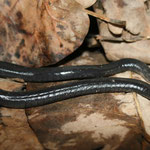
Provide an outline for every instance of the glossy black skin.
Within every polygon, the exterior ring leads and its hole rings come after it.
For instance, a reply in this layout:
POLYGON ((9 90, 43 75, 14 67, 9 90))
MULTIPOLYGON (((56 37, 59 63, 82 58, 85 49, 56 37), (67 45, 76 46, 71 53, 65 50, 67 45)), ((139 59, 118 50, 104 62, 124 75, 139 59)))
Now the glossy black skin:
POLYGON ((76 82, 71 82, 64 84, 37 91, 25 92, 12 92, 0 91, 0 102, 1 106, 15 108, 28 108, 53 103, 59 101, 66 100, 66 99, 75 97, 89 94, 115 92, 135 92, 149 99, 150 99, 150 85, 142 81, 132 79, 116 78, 98 78, 96 79, 88 79, 76 82))
POLYGON ((2 77, 21 78, 27 81, 37 82, 56 81, 76 79, 84 79, 84 80, 73 82, 71 82, 64 84, 37 91, 23 92, 7 92, 0 89, 0 105, 5 107, 18 108, 27 108, 39 106, 52 103, 70 98, 84 95, 97 93, 116 92, 135 92, 149 99, 150 101, 150 85, 142 81, 137 80, 133 79, 117 78, 103 78, 108 76, 125 71, 129 70, 140 74, 148 81, 150 81, 150 70, 147 65, 137 60, 133 59, 122 59, 122 60, 111 63, 107 65, 93 66, 81 66, 53 68, 43 68, 37 69, 27 68, 7 63, 1 62, 0 65, 0 74, 2 77))
POLYGON ((113 75, 122 72, 127 71, 129 70, 137 73, 144 77, 147 81, 150 81, 150 70, 148 66, 142 62, 138 60, 132 59, 121 59, 121 60, 113 62, 109 64, 101 65, 93 65, 87 66, 89 65, 81 66, 71 66, 59 67, 39 68, 29 68, 12 64, 4 62, 0 62, 0 77, 11 78, 20 78, 28 82, 42 82, 57 81, 61 81, 77 79, 87 79, 101 77, 105 77, 113 75))

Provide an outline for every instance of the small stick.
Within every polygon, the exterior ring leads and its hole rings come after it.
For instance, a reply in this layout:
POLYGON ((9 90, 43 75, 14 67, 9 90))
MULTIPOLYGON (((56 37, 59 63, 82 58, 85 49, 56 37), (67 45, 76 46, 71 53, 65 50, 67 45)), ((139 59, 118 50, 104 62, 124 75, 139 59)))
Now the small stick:
POLYGON ((104 21, 118 26, 125 27, 126 25, 126 21, 116 20, 118 19, 111 19, 107 17, 102 14, 99 14, 92 11, 90 11, 86 9, 85 8, 85 12, 90 15, 94 17, 99 18, 99 19, 104 21))

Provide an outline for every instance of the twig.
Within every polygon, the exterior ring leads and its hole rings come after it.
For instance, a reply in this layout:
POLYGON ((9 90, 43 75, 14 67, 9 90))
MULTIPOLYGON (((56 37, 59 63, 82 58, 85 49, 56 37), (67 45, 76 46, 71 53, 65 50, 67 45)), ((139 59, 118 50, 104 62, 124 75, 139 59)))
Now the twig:
POLYGON ((115 19, 111 19, 107 17, 102 14, 99 13, 99 14, 92 11, 90 11, 86 9, 85 8, 85 12, 90 15, 94 17, 99 18, 99 19, 104 21, 118 26, 125 27, 126 25, 126 21, 123 21, 115 19))

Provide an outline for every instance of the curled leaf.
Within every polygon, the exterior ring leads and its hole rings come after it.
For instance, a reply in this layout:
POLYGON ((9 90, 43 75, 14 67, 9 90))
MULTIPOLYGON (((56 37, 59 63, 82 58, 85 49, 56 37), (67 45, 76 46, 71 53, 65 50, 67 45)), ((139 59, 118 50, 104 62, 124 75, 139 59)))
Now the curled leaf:
POLYGON ((99 38, 108 59, 113 60, 117 60, 123 58, 134 58, 138 59, 147 63, 150 63, 150 51, 149 53, 150 41, 149 39, 150 35, 150 12, 149 14, 150 8, 150 4, 148 1, 134 0, 113 0, 105 1, 107 0, 103 0, 98 2, 95 7, 96 12, 98 12, 98 9, 102 11, 103 11, 104 15, 109 18, 122 20, 126 21, 126 25, 124 28, 104 22, 99 24, 100 36, 99 38))

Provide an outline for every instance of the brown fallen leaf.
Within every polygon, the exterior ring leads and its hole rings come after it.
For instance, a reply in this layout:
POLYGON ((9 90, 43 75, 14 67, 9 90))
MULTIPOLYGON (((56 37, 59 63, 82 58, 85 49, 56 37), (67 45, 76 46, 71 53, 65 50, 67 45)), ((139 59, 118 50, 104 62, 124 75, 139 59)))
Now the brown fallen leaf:
POLYGON ((23 82, 16 82, 12 80, 6 79, 4 79, 0 78, 0 89, 8 91, 20 91, 25 87, 25 83, 23 82))
MULTIPOLYGON (((150 102, 146 99, 141 96, 137 95, 137 99, 139 100, 140 104, 141 112, 143 117, 139 118, 137 111, 136 106, 134 99, 133 93, 104 93, 102 94, 94 94, 73 98, 67 100, 35 108, 27 109, 26 113, 28 117, 28 121, 30 125, 35 132, 40 142, 45 149, 60 150, 82 150, 107 149, 116 149, 120 150, 124 149, 141 149, 141 144, 143 147, 143 142, 146 138, 142 128, 146 129, 147 134, 150 134, 150 130, 149 125, 150 125, 149 108, 150 102), (141 118, 144 122, 144 127, 140 125, 141 118)), ((86 51, 79 57, 69 62, 65 65, 94 65, 102 63, 106 63, 105 57, 98 52, 88 52, 86 51)), ((118 77, 141 79, 140 75, 133 73, 131 77, 131 72, 127 72, 116 75, 118 77)), ((28 90, 40 89, 49 86, 53 85, 50 83, 45 85, 32 83, 33 84, 28 84, 28 90)))
POLYGON ((21 0, 23 1, 15 0, 2 0, 0 3, 0 60, 14 63, 26 66, 36 66, 36 67, 55 63, 59 61, 71 53, 81 45, 88 31, 89 27, 89 19, 87 14, 83 11, 83 7, 75 1, 69 0, 34 0, 21 0))
POLYGON ((1 115, 0 122, 0 149, 3 150, 25 150, 29 149, 36 150, 42 150, 44 149, 40 143, 32 130, 29 125, 27 120, 26 115, 24 110, 1 108, 0 111, 1 115))
POLYGON ((77 2, 81 4, 84 8, 87 8, 93 5, 96 1, 97 0, 76 0, 77 2))
POLYGON ((135 0, 125 0, 127 1, 121 0, 111 0, 107 1, 103 0, 98 2, 97 3, 94 7, 95 11, 99 14, 99 11, 103 11, 104 15, 109 18, 115 19, 122 20, 126 21, 126 25, 124 28, 104 22, 99 23, 100 37, 100 42, 101 42, 107 57, 109 59, 114 61, 123 58, 135 58, 143 61, 147 63, 150 63, 150 51, 149 53, 150 41, 149 39, 150 35, 150 15, 149 11, 150 11, 149 7, 150 5, 147 1, 135 0))

